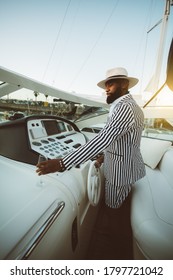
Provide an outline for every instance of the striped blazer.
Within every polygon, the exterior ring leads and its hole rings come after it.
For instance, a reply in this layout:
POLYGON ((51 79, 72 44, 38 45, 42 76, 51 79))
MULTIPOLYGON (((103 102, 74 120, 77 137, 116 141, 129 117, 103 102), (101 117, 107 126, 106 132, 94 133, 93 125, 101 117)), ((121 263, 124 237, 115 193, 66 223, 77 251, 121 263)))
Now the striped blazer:
POLYGON ((131 94, 126 94, 115 106, 112 113, 105 126, 95 137, 75 151, 69 154, 62 159, 67 169, 70 169, 72 166, 80 164, 104 151, 104 171, 105 179, 113 185, 119 186, 123 186, 131 184, 145 176, 145 166, 140 151, 140 143, 144 122, 144 116, 141 109, 133 98, 131 94))

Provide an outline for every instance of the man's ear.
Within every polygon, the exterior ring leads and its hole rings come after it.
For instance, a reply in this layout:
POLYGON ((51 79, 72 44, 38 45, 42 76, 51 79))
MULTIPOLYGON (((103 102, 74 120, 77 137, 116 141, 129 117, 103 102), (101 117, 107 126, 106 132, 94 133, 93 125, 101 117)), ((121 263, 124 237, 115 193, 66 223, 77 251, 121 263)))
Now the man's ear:
POLYGON ((125 79, 122 79, 121 84, 121 88, 124 89, 128 89, 129 83, 129 81, 125 79))

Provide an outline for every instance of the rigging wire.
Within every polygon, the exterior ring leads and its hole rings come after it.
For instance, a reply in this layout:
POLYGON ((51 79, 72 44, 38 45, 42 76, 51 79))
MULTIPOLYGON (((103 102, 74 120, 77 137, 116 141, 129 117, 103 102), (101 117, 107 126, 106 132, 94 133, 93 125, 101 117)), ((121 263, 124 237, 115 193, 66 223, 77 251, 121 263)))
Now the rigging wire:
MULTIPOLYGON (((154 0, 152 0, 150 5, 149 7, 150 13, 148 19, 149 17, 149 21, 147 31, 148 29, 146 36, 145 44, 144 53, 142 67, 141 76, 141 80, 139 92, 141 93, 142 91, 142 85, 144 84, 142 84, 144 73, 145 65, 146 57, 148 42, 148 38, 150 31, 154 28, 150 28, 149 30, 149 28, 151 25, 152 14, 153 12, 154 0)), ((156 26, 155 24, 155 28, 158 24, 158 22, 156 26)))
MULTIPOLYGON (((141 80, 139 92, 141 93, 142 91, 142 82, 144 74, 145 64, 147 51, 148 41, 148 36, 149 32, 147 31, 147 34, 145 42, 144 53, 142 67, 141 76, 141 80)), ((150 24, 151 26, 151 21, 153 10, 154 0, 152 0, 150 5, 149 7, 149 11, 148 18, 145 20, 148 20, 148 26, 147 30, 149 30, 150 24)))
POLYGON ((75 14, 73 18, 72 25, 71 23, 69 34, 66 40, 65 45, 65 49, 64 47, 63 51, 60 56, 59 62, 57 62, 57 70, 52 81, 52 85, 53 85, 55 81, 57 76, 58 76, 58 71, 62 68, 60 67, 62 63, 62 62, 68 47, 69 47, 69 44, 68 44, 71 34, 72 36, 72 32, 75 22, 75 21, 77 17, 81 2, 81 0, 78 0, 78 6, 77 6, 75 14))
POLYGON ((42 81, 44 80, 48 70, 53 54, 56 46, 59 39, 62 28, 65 21, 65 19, 67 15, 68 10, 70 6, 72 0, 69 0, 69 1, 66 8, 65 13, 63 18, 59 29, 58 32, 57 36, 52 49, 48 62, 46 66, 46 68, 43 75, 42 81))
POLYGON ((113 15, 117 7, 119 0, 117 0, 111 12, 106 21, 104 26, 99 34, 90 51, 86 58, 84 60, 80 68, 76 74, 74 78, 71 82, 68 88, 70 88, 74 83, 77 79, 84 68, 93 52, 102 36, 113 15))

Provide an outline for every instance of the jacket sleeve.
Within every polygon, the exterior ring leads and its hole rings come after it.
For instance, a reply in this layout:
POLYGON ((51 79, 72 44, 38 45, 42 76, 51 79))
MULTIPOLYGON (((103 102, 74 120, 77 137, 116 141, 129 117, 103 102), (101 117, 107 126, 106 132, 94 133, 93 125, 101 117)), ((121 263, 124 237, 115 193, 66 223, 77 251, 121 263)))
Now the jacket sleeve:
POLYGON ((127 103, 123 104, 122 102, 122 104, 116 107, 115 110, 110 119, 105 126, 95 137, 75 151, 69 154, 63 158, 63 161, 66 168, 69 169, 75 165, 77 165, 83 163, 88 160, 91 159, 97 155, 101 152, 102 152, 114 141, 115 141, 125 133, 133 126, 134 122, 134 117, 133 112, 130 105, 127 103))

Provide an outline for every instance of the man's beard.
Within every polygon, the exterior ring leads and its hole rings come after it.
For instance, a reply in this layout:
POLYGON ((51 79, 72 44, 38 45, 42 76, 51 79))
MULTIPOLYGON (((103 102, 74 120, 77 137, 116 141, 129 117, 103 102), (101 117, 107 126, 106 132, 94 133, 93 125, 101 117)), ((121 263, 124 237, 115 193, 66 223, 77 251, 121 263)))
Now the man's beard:
POLYGON ((122 96, 122 93, 120 85, 119 87, 117 87, 116 91, 110 95, 106 97, 108 98, 106 100, 107 104, 111 104, 112 103, 117 99, 122 96))

